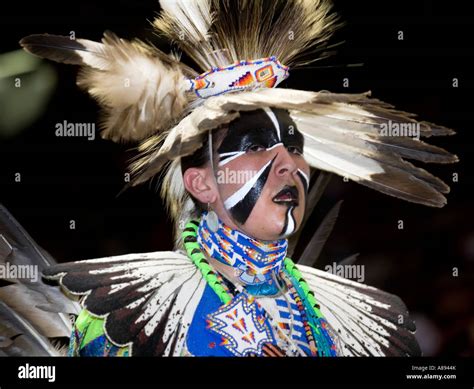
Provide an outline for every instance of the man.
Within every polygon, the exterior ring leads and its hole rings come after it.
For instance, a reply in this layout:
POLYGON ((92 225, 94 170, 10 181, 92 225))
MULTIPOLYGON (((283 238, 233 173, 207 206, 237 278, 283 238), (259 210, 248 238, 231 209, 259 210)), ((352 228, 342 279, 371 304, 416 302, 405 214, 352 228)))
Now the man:
POLYGON ((384 355, 413 355, 420 352, 412 333, 415 328, 402 302, 396 297, 359 284, 302 267, 300 273, 286 256, 289 237, 299 229, 303 220, 309 177, 309 166, 303 157, 304 139, 287 111, 276 109, 261 109, 246 113, 215 134, 212 150, 207 143, 184 162, 183 183, 198 207, 204 207, 200 219, 189 223, 182 234, 187 253, 150 253, 59 265, 45 272, 47 276, 61 279, 62 285, 73 293, 86 293, 85 308, 77 321, 69 355, 150 355, 239 356, 255 355, 270 356, 289 356, 384 355), (236 183, 216 180, 224 170, 229 176, 240 171, 254 174, 249 180, 236 183), (213 158, 202 165, 203 154, 213 158), (325 318, 327 314, 333 319, 328 322, 325 318), (392 338, 403 339, 397 343, 392 338))
POLYGON ((322 356, 365 355, 418 355, 420 351, 413 334, 415 327, 399 297, 304 266, 296 266, 288 256, 288 238, 295 236, 303 223, 310 184, 311 168, 338 174, 397 198, 432 206, 444 206, 449 189, 443 182, 426 171, 407 162, 403 158, 442 163, 456 162, 457 158, 446 151, 407 136, 389 136, 379 131, 391 121, 418 125, 422 136, 452 134, 451 130, 425 122, 416 122, 411 116, 364 94, 352 95, 273 88, 289 75, 289 66, 303 65, 301 53, 317 44, 326 42, 337 21, 326 1, 269 2, 265 8, 260 2, 237 2, 232 10, 228 2, 161 0, 162 12, 155 22, 157 30, 181 46, 204 73, 199 73, 155 48, 139 42, 126 42, 107 32, 102 43, 46 35, 26 37, 21 43, 28 51, 51 59, 83 66, 78 83, 101 102, 106 113, 104 136, 117 141, 141 141, 139 158, 132 166, 135 185, 165 171, 162 192, 177 226, 176 251, 136 254, 62 264, 44 270, 44 276, 58 281, 68 293, 79 295, 84 309, 78 317, 71 340, 69 355, 322 356))

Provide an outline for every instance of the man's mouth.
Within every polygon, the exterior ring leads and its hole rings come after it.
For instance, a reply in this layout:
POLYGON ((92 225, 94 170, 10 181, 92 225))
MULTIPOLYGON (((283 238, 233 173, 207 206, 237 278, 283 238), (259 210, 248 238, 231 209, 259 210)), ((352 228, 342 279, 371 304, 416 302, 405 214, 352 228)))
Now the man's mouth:
POLYGON ((278 204, 289 206, 298 206, 299 204, 298 198, 299 198, 298 194, 298 190, 296 186, 290 186, 286 185, 281 191, 277 193, 277 195, 273 197, 272 201, 278 204))

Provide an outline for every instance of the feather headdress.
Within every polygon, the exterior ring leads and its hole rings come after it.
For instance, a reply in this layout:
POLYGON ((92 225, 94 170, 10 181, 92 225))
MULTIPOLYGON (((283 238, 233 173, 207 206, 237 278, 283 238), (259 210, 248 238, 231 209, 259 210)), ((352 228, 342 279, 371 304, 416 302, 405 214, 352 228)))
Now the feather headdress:
POLYGON ((202 146, 204 134, 239 117, 240 112, 266 107, 287 109, 305 139, 304 157, 312 167, 343 176, 384 193, 409 201, 441 208, 446 202, 444 195, 449 192, 449 186, 425 170, 411 164, 407 160, 440 163, 455 163, 458 157, 411 136, 392 136, 383 130, 394 123, 399 126, 416 126, 421 137, 455 134, 452 130, 426 122, 418 122, 412 114, 395 110, 393 106, 372 98, 368 94, 341 94, 273 88, 287 77, 290 69, 324 57, 329 37, 339 24, 328 0, 237 0, 160 0, 162 11, 152 24, 157 32, 172 41, 194 61, 195 69, 184 65, 176 55, 169 55, 152 46, 139 41, 127 42, 107 31, 101 43, 50 35, 32 35, 21 40, 22 46, 31 53, 57 61, 83 66, 78 78, 78 85, 87 90, 104 107, 103 136, 116 141, 141 141, 139 158, 131 165, 134 176, 131 185, 142 183, 159 173, 164 175, 162 193, 176 222, 193 209, 185 190, 180 172, 180 158, 192 154, 202 146))

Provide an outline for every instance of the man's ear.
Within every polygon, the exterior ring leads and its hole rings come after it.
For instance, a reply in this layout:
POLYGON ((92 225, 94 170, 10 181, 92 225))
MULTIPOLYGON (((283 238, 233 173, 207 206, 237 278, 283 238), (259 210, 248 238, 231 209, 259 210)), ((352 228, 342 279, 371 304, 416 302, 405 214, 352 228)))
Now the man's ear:
POLYGON ((217 190, 211 181, 212 177, 211 178, 206 169, 202 168, 195 168, 193 167, 186 170, 183 175, 183 179, 184 185, 187 191, 196 199, 200 202, 205 204, 210 203, 214 203, 217 198, 217 190))

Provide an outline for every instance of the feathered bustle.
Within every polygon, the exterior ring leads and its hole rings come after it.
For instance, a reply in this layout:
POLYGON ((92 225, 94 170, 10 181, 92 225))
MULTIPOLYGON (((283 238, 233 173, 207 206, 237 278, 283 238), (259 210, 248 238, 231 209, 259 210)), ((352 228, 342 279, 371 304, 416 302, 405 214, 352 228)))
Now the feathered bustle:
MULTIPOLYGON (((72 330, 72 324, 68 314, 78 314, 80 305, 66 298, 58 288, 47 285, 38 277, 36 280, 30 271, 29 275, 34 278, 10 277, 9 272, 0 272, 0 356, 51 356, 62 355, 64 350, 63 346, 68 344, 68 340, 72 330)), ((34 241, 7 210, 0 203, 0 268, 35 269, 39 273, 47 267, 55 263, 54 259, 38 245, 34 241)))

